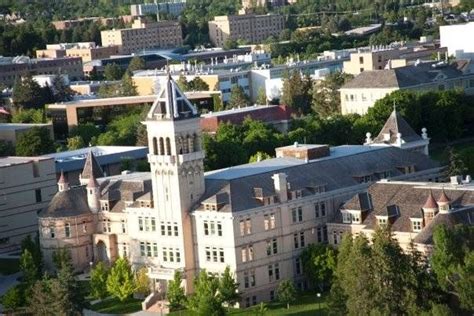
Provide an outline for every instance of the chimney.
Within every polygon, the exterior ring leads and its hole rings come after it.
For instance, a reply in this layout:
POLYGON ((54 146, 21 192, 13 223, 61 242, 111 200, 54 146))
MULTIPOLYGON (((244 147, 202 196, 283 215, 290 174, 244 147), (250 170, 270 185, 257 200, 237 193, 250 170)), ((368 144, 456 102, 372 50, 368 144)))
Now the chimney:
POLYGON ((278 196, 280 202, 286 202, 288 199, 288 195, 287 178, 286 180, 287 176, 285 173, 278 173, 271 176, 274 181, 274 187, 275 191, 278 196))

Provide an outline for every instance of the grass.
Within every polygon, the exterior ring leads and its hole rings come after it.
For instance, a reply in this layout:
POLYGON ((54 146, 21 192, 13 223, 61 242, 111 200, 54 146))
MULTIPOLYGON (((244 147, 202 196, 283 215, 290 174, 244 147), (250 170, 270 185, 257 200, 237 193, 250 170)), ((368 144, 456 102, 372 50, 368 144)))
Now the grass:
POLYGON ((0 258, 0 275, 9 275, 20 271, 19 263, 19 259, 15 258, 11 259, 2 258, 1 260, 0 258))
POLYGON ((110 298, 103 301, 90 306, 91 310, 101 313, 112 314, 124 314, 136 312, 141 310, 141 300, 130 298, 121 303, 116 297, 110 298))
MULTIPOLYGON (((315 293, 307 293, 298 296, 296 302, 290 306, 290 309, 286 309, 286 306, 278 302, 274 302, 266 304, 267 308, 265 315, 272 316, 323 316, 327 315, 326 306, 326 301, 324 297, 318 300, 315 293)), ((230 311, 229 315, 256 315, 259 305, 248 308, 234 309, 230 311)), ((171 316, 196 316, 197 314, 191 311, 185 310, 175 311, 169 314, 171 316)))

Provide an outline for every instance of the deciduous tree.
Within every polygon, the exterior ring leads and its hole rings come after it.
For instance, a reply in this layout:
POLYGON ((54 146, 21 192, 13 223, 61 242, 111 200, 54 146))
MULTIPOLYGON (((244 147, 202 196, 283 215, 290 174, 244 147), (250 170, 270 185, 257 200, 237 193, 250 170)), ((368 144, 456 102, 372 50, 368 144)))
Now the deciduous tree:
POLYGON ((90 280, 91 294, 94 298, 103 300, 102 299, 106 298, 108 294, 107 287, 107 281, 109 270, 105 263, 99 262, 91 271, 90 276, 90 280))
POLYGON ((36 156, 54 152, 55 150, 54 143, 51 138, 50 133, 48 129, 44 127, 34 127, 29 130, 23 133, 18 137, 16 145, 16 154, 19 156, 36 156))
POLYGON ((174 274, 173 280, 169 281, 168 286, 167 297, 171 309, 174 310, 184 307, 184 306, 186 302, 186 297, 184 289, 181 285, 182 279, 182 273, 178 270, 176 270, 174 274))
POLYGON ((277 294, 278 300, 282 303, 286 305, 287 309, 291 308, 290 307, 290 303, 294 302, 296 299, 296 291, 292 281, 290 280, 284 280, 280 282, 280 283, 277 290, 277 294))
POLYGON ((230 307, 234 305, 239 301, 241 296, 238 292, 239 285, 236 281, 234 276, 231 272, 229 266, 227 266, 224 271, 224 272, 219 281, 219 292, 221 296, 222 301, 230 307))
POLYGON ((132 295, 136 288, 134 281, 133 274, 130 266, 126 258, 118 258, 115 262, 111 269, 107 279, 107 289, 109 293, 118 298, 122 302, 132 295))

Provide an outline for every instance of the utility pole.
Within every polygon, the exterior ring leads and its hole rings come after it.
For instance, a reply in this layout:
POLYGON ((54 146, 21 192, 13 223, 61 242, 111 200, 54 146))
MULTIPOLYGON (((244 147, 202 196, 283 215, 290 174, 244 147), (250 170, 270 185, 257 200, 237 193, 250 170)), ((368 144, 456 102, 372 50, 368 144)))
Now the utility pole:
POLYGON ((160 21, 159 10, 158 0, 154 0, 154 2, 156 6, 156 15, 157 21, 160 21))

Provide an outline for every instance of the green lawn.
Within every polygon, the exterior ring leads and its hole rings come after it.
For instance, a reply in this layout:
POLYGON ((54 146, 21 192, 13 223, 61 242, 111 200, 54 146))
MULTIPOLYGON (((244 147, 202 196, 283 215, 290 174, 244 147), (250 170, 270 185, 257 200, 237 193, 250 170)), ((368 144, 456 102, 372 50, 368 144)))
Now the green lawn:
POLYGON ((141 310, 141 300, 130 298, 123 302, 121 302, 116 298, 111 298, 90 306, 91 310, 102 313, 115 314, 123 314, 136 312, 141 310))
MULTIPOLYGON (((325 298, 321 298, 319 302, 315 294, 306 293, 297 297, 297 301, 288 309, 280 303, 268 303, 265 315, 272 316, 320 316, 327 315, 325 298)), ((259 306, 258 305, 250 308, 235 309, 230 312, 229 315, 254 315, 259 306)), ((169 314, 171 316, 196 316, 194 312, 186 310, 176 311, 169 314)))
POLYGON ((0 259, 0 274, 3 275, 7 275, 15 273, 19 271, 19 259, 2 259, 4 258, 0 259))

